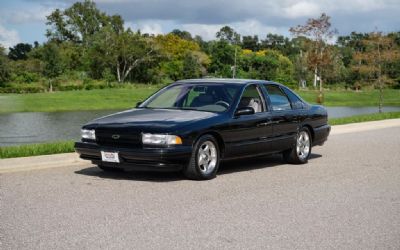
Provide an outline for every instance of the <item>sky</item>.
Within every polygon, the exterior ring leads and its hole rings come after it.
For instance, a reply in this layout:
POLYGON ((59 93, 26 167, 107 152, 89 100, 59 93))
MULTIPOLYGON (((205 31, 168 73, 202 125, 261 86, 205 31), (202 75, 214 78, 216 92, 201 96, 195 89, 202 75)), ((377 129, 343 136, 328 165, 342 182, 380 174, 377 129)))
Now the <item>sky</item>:
MULTIPOLYGON (((289 28, 300 24, 304 24, 308 18, 318 18, 323 11, 331 17, 332 26, 338 30, 338 35, 346 35, 353 31, 362 32, 370 32, 376 29, 385 32, 400 31, 400 0, 199 0, 97 0, 96 3, 99 9, 109 14, 119 14, 125 19, 125 25, 135 30, 140 29, 143 33, 160 34, 167 33, 175 29, 187 30, 194 35, 200 35, 206 40, 215 39, 215 34, 222 26, 229 25, 242 35, 258 35, 261 40, 269 33, 274 33, 289 36, 289 28)), ((7 48, 21 42, 33 43, 35 41, 42 42, 46 41, 46 16, 57 8, 61 9, 68 8, 77 0, 0 0, 0 44, 7 48)))

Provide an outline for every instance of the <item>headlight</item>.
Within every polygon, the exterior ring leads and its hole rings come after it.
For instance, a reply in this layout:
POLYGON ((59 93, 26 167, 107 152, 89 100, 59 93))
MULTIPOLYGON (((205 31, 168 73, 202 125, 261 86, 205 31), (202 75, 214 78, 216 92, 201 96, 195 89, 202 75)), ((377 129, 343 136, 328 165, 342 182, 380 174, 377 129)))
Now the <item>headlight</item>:
POLYGON ((95 134, 95 130, 93 130, 81 129, 81 137, 84 139, 88 139, 95 140, 96 138, 95 134))
POLYGON ((142 136, 142 142, 143 144, 152 145, 173 145, 182 144, 182 140, 179 136, 171 135, 155 134, 143 133, 142 136))

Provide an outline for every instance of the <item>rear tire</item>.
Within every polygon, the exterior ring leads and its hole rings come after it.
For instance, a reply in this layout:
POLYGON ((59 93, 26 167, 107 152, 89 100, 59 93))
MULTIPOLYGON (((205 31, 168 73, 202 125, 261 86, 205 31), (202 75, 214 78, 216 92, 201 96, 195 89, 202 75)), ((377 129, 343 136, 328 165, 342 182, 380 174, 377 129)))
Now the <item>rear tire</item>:
POLYGON ((306 127, 302 127, 299 131, 296 138, 296 143, 294 147, 293 148, 283 152, 283 157, 286 162, 293 164, 303 164, 307 163, 309 158, 311 154, 312 144, 312 140, 310 131, 306 127))
POLYGON ((210 135, 205 135, 200 137, 194 145, 192 154, 189 163, 182 172, 187 178, 195 180, 207 180, 215 178, 218 170, 220 158, 220 153, 219 149, 218 144, 214 137, 210 135))

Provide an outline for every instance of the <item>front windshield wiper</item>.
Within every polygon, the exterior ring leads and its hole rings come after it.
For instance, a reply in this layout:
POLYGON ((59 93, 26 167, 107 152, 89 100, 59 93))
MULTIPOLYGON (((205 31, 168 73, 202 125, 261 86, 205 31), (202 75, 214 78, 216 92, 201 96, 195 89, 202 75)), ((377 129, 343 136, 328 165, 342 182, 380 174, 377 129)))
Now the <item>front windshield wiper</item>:
POLYGON ((159 109, 176 110, 188 110, 204 112, 219 113, 219 112, 207 110, 197 109, 198 108, 184 107, 142 107, 140 108, 153 109, 159 109))

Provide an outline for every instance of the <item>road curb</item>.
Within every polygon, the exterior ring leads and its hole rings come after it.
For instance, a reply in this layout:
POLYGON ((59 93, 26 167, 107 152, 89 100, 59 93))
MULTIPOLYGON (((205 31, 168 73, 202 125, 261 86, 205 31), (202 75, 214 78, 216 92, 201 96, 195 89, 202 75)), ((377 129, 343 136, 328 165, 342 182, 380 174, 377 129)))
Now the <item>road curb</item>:
POLYGON ((72 166, 88 165, 89 162, 83 160, 79 158, 78 154, 74 153, 66 153, 64 154, 44 155, 38 156, 26 157, 3 159, 0 160, 0 173, 6 173, 24 171, 34 170, 41 169, 54 168, 72 166))
MULTIPOLYGON (((0 173, 6 173, 24 171, 43 169, 51 168, 66 167, 72 167, 90 165, 90 163, 79 158, 78 153, 67 153, 63 154, 46 155, 27 157, 3 159, 0 159, 0 173)), ((339 135, 349 133, 353 133, 373 130, 389 128, 396 127, 400 127, 400 119, 389 119, 387 120, 375 121, 332 126, 331 135, 339 135)), ((329 143, 329 137, 328 140, 329 143)))

